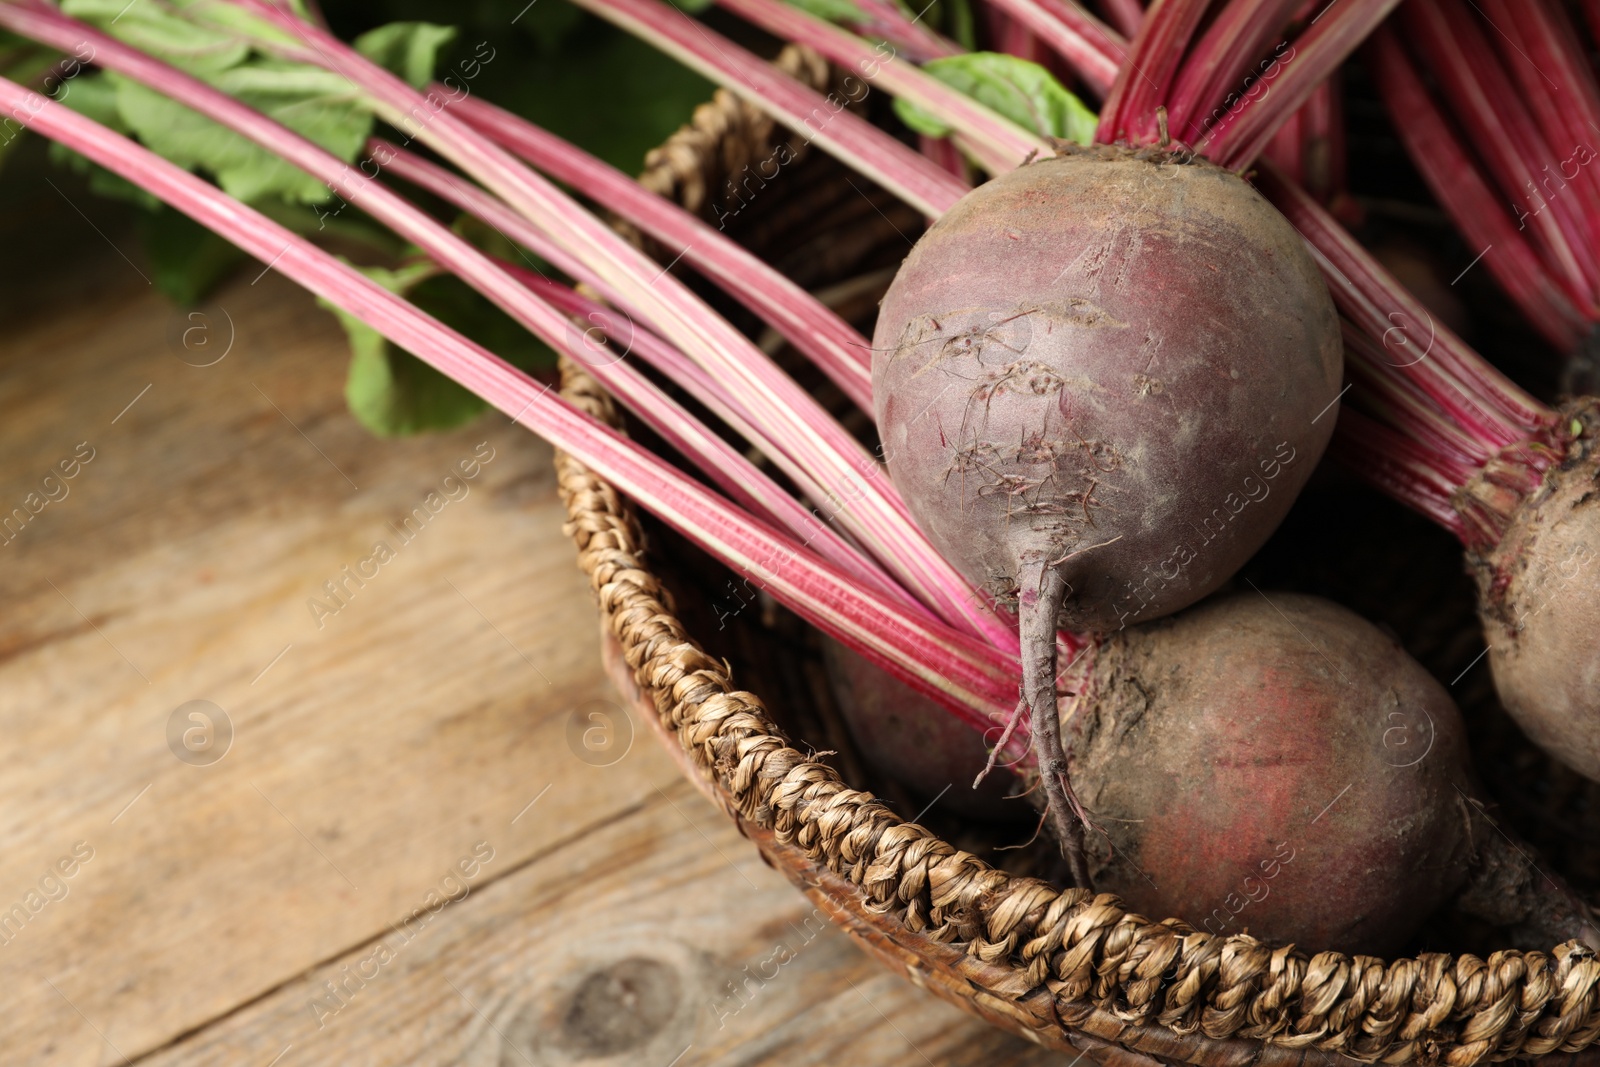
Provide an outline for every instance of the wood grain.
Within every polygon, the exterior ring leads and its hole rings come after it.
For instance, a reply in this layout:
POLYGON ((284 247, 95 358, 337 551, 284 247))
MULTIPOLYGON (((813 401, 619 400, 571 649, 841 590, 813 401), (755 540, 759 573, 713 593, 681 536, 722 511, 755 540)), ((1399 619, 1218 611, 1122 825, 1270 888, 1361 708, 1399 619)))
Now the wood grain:
POLYGON ((55 494, 0 551, 0 873, 0 1045, 5 1063, 270 1063, 358 1063, 666 1063, 689 1043, 683 1063, 1044 1063, 1055 1059, 996 1033, 879 969, 830 928, 797 945, 811 908, 678 774, 640 724, 621 759, 587 753, 579 739, 591 711, 628 721, 601 668, 593 606, 561 528, 547 448, 495 415, 457 433, 375 442, 343 410, 344 342, 332 320, 274 273, 245 272, 196 321, 173 309, 129 269, 72 312, 13 318, 0 342, 0 516, 55 494), (462 900, 444 907, 350 1003, 330 1016, 307 1006, 326 979, 366 965, 380 938, 400 939, 408 916, 455 892, 476 847, 492 849, 462 900), (182 762, 168 745, 168 718, 191 700, 212 701, 233 725, 232 748, 209 766, 182 762), (494 455, 406 544, 394 528, 481 447, 494 455), (796 955, 736 1013, 726 984, 770 959, 787 937, 796 955), (173 339, 198 324, 232 346, 218 363, 173 339), (362 585, 341 577, 380 541, 394 552, 362 585), (83 443, 94 452, 69 481, 43 480, 83 443), (337 611, 312 612, 326 581, 345 581, 337 611), (652 1022, 621 1034, 592 1021, 610 1014, 652 1022), (618 995, 634 1007, 605 1012, 618 995))
POLYGON ((596 833, 529 864, 450 905, 411 943, 391 931, 392 961, 379 965, 379 947, 366 945, 288 984, 268 998, 150 1059, 163 1067, 262 1063, 282 1054, 281 1063, 461 1064, 488 1067, 602 1065, 868 1064, 892 1067, 1069 1062, 974 1022, 874 965, 759 859, 697 794, 679 781, 596 833), (345 985, 344 1005, 329 1011, 328 982, 345 985))
POLYGON ((171 311, 161 299, 137 291, 107 302, 97 326, 55 318, 9 337, 4 360, 8 396, 27 399, 9 425, 0 500, 21 499, 58 458, 86 439, 96 451, 61 501, 49 505, 0 553, 0 589, 11 608, 0 625, 1 758, 0 901, 15 902, 78 840, 95 851, 60 899, 41 909, 0 953, 9 1011, 0 1021, 0 1046, 30 1062, 71 1062, 97 1036, 132 1058, 362 941, 408 910, 477 840, 490 840, 503 864, 519 863, 631 806, 674 776, 666 760, 642 745, 609 769, 581 764, 566 745, 569 713, 588 701, 613 699, 597 664, 592 603, 561 531, 546 447, 500 418, 448 435, 401 442, 374 442, 342 411, 343 341, 330 319, 272 274, 253 286, 243 278, 221 297, 238 331, 229 357, 204 370, 183 364, 165 346, 171 311), (167 747, 167 717, 194 698, 220 705, 237 731, 231 751, 211 767, 181 763, 167 747), (319 626, 306 603, 382 539, 396 556, 319 626), (450 500, 440 482, 485 440, 495 457, 450 500), (433 491, 446 503, 406 545, 392 527, 433 491), (549 791, 514 825, 509 821, 548 785, 549 791))

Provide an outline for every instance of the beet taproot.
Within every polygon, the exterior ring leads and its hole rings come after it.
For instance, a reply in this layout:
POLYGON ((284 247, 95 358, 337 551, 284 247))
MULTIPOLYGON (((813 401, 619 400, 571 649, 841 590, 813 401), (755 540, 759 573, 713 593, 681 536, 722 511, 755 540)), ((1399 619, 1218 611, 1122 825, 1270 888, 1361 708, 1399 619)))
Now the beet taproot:
POLYGON ((1065 737, 1079 796, 1105 834, 1090 836, 1090 861, 1097 888, 1120 895, 1134 909, 1157 918, 1175 915, 1212 934, 1242 933, 1319 950, 1385 954, 1399 948, 1426 917, 1461 887, 1469 874, 1476 786, 1459 713, 1441 685, 1380 630, 1345 609, 1306 595, 1248 593, 1218 598, 1173 618, 1112 636, 1098 649, 1094 672, 1066 713, 1065 737))
MULTIPOLYGON (((1002 767, 973 789, 974 774, 986 761, 986 737, 948 713, 942 705, 895 678, 837 641, 826 639, 822 642, 826 670, 838 710, 863 759, 907 788, 920 803, 937 804, 968 818, 989 822, 1014 820, 1030 811, 1023 802, 1006 798, 1022 789, 1014 776, 1002 767)), ((999 731, 997 727, 987 739, 992 743, 999 731)))
POLYGON ((1332 430, 1343 367, 1338 319, 1321 277, 1295 229, 1240 177, 1191 155, 1098 145, 1033 162, 976 188, 933 224, 905 259, 883 301, 874 336, 873 383, 877 424, 892 479, 930 541, 969 580, 1019 612, 1023 650, 1022 690, 1043 772, 1051 821, 1082 881, 1068 785, 1055 733, 1055 629, 1108 631, 1177 611, 1219 587, 1270 536, 1316 464, 1332 430))
POLYGON ((1488 659, 1502 704, 1533 741, 1551 755, 1591 779, 1600 780, 1600 451, 1577 441, 1567 463, 1546 472, 1537 489, 1516 508, 1497 544, 1469 554, 1469 566, 1479 586, 1479 611, 1488 645, 1488 659))
MULTIPOLYGON (((1114 893, 1150 919, 1181 918, 1198 930, 1346 952, 1394 953, 1428 916, 1446 904, 1506 931, 1521 945, 1541 949, 1577 937, 1600 945, 1587 906, 1498 825, 1469 761, 1461 718, 1444 688, 1390 638, 1346 609, 1304 595, 1248 593, 1217 598, 1162 621, 1106 637, 1071 674, 1062 728, 1080 798, 1103 833, 1089 838, 1089 871, 1098 889, 1114 893)), ((878 767, 931 798, 955 781, 939 803, 983 818, 1004 808, 964 787, 982 760, 973 730, 870 663, 833 657, 829 663, 853 732, 878 767)))

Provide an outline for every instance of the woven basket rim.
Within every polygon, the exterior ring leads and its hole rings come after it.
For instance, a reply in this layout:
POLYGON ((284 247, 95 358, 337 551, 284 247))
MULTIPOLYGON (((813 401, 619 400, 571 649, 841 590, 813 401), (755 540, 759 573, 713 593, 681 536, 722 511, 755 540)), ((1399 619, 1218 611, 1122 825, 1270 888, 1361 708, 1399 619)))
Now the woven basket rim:
MULTIPOLYGON (((1001 1012, 998 1021, 1036 1040, 1067 1048, 1075 1035, 1165 1060, 1211 1065, 1298 1065, 1315 1051, 1320 1059, 1463 1067, 1483 1061, 1582 1052, 1600 1038, 1600 958, 1573 944, 1548 952, 1506 950, 1488 957, 1434 953, 1393 960, 1275 947, 1244 934, 1212 935, 1173 918, 1157 922, 1126 910, 1117 898, 1009 875, 898 816, 871 794, 850 788, 835 771, 793 747, 754 694, 737 689, 726 664, 708 655, 685 630, 645 556, 643 536, 629 501, 568 455, 556 453, 557 474, 580 564, 598 599, 603 628, 615 639, 637 685, 728 812, 837 877, 830 893, 856 893, 840 907, 896 922, 909 943, 954 946, 975 965, 962 971, 976 995, 1013 1003, 1048 998, 1053 1011, 1001 1012), (1042 1024, 1055 1034, 1025 1033, 1042 1024)), ((773 123, 723 89, 649 158, 641 182, 697 211, 705 204, 708 174, 728 159, 755 158, 772 147, 773 123)), ((615 405, 580 365, 562 360, 562 394, 611 425, 621 425, 615 405)), ((776 61, 780 68, 820 89, 831 76, 826 63, 815 54, 789 45, 776 61)))

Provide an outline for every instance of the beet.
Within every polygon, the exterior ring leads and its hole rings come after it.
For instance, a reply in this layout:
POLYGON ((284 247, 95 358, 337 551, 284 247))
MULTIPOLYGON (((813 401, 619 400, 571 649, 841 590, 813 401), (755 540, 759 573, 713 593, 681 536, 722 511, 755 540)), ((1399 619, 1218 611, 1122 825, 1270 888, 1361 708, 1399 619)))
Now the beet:
POLYGON ((1002 600, 1016 603, 1027 572, 1049 565, 1067 581, 1060 622, 1068 628, 1103 631, 1156 618, 1194 602, 1226 581, 1274 529, 1320 457, 1336 420, 1324 410, 1339 391, 1343 349, 1332 303, 1300 236, 1258 193, 1232 173, 1200 161, 1184 165, 1104 146, 1032 163, 976 189, 936 222, 905 260, 882 304, 875 335, 874 390, 888 468, 920 525, 955 565, 1002 600))
MULTIPOLYGON (((1103 833, 1089 836, 1090 871, 1098 889, 1114 892, 1149 919, 1182 918, 1197 929, 1223 935, 1244 933, 1309 949, 1392 954, 1442 903, 1492 924, 1526 947, 1544 949, 1577 936, 1599 945, 1587 907, 1521 844, 1495 826, 1469 763, 1461 717, 1443 688, 1387 636, 1349 611, 1312 597, 1274 593, 1270 601, 1252 593, 1215 599, 1167 620, 1112 635, 1080 663, 1063 727, 1082 801, 1103 833)), ((965 786, 983 758, 971 729, 864 659, 834 648, 828 664, 853 734, 876 765, 930 799, 955 781, 939 804, 985 819, 1006 808, 965 786)))
POLYGON ((1270 601, 1254 592, 1215 599, 1185 614, 1108 638, 1065 726, 1079 796, 1104 833, 1089 837, 1090 864, 1097 888, 1119 894, 1135 910, 1157 919, 1175 915, 1208 932, 1294 942, 1312 951, 1392 953, 1468 878, 1472 850, 1475 785, 1460 717, 1444 688, 1378 629, 1345 609, 1308 596, 1275 593, 1270 601))
POLYGON ((837 641, 823 639, 824 661, 835 701, 851 737, 863 759, 907 788, 921 803, 936 804, 968 818, 990 822, 1011 820, 1029 812, 1024 802, 1005 799, 1022 788, 1013 775, 1002 769, 986 777, 975 790, 972 778, 986 760, 985 737, 947 712, 938 702, 904 684, 837 641))
POLYGON ((973 190, 936 222, 910 252, 883 301, 874 338, 873 379, 877 421, 890 474, 924 533, 964 576, 1019 612, 1023 645, 1023 689, 1044 774, 1052 824, 1072 859, 1077 835, 1054 731, 1054 629, 1112 630, 1181 609, 1224 583, 1277 526, 1327 445, 1343 368, 1339 323, 1320 275, 1297 232, 1239 176, 1191 156, 1098 145, 1030 163, 973 190))
POLYGON ((1535 743, 1559 760, 1591 779, 1600 780, 1600 450, 1584 449, 1578 441, 1566 466, 1548 471, 1537 490, 1517 508, 1497 545, 1468 555, 1480 592, 1479 602, 1495 685, 1506 709, 1535 743))

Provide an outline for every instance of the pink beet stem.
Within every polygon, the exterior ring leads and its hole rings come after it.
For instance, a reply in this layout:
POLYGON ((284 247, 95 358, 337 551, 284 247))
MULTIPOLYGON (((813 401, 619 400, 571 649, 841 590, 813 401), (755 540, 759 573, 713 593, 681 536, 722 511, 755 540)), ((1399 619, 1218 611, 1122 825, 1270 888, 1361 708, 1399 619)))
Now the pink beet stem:
POLYGON ((1062 0, 991 0, 994 6, 1024 26, 1064 59, 1093 92, 1103 97, 1113 84, 1120 64, 1126 53, 1126 45, 1110 29, 1076 5, 1062 0))
POLYGON ((1260 153, 1283 118, 1303 105, 1316 87, 1335 71, 1397 4, 1400 0, 1340 0, 1326 9, 1293 41, 1292 50, 1279 60, 1280 71, 1259 95, 1247 98, 1242 106, 1214 124, 1195 146, 1206 157, 1234 169, 1244 170, 1260 153))
POLYGON ((582 345, 595 357, 585 361, 586 371, 736 503, 796 538, 805 546, 903 608, 933 618, 930 612, 891 580, 883 569, 844 539, 727 442, 709 430, 673 398, 632 366, 626 356, 636 353, 655 366, 666 343, 643 328, 630 326, 619 313, 535 272, 508 262, 501 266, 558 311, 584 324, 582 345), (619 346, 588 345, 597 331, 619 346))
POLYGON ((615 212, 671 248, 684 248, 684 260, 749 307, 816 363, 860 408, 871 413, 870 349, 867 340, 814 297, 704 221, 571 144, 492 104, 468 98, 456 106, 465 121, 541 170, 615 212))
POLYGON ((853 0, 855 6, 869 16, 869 21, 855 26, 860 35, 886 40, 911 62, 922 63, 930 59, 960 53, 960 47, 940 34, 919 17, 910 17, 891 0, 853 0))
POLYGON ((926 603, 959 626, 1004 648, 1016 637, 917 530, 879 464, 824 409, 766 356, 678 281, 530 169, 453 115, 448 102, 429 99, 337 39, 259 0, 239 0, 234 6, 262 14, 312 47, 321 64, 351 80, 396 128, 415 127, 415 136, 457 164, 564 245, 630 305, 641 309, 666 340, 714 375, 726 378, 777 444, 833 494, 827 506, 843 527, 926 603))
POLYGON ((1306 165, 1303 123, 1304 107, 1288 117, 1274 134, 1264 153, 1289 179, 1302 186, 1306 186, 1306 165))
POLYGON ((1304 144, 1307 155, 1307 176, 1303 183, 1320 202, 1327 204, 1346 192, 1346 166, 1343 119, 1341 114, 1340 73, 1336 71, 1316 88, 1297 114, 1303 116, 1305 127, 1304 144))
MULTIPOLYGON (((741 437, 765 453, 806 498, 825 503, 829 494, 808 472, 773 447, 734 393, 675 348, 615 311, 605 309, 591 320, 591 325, 626 348, 627 353, 639 357, 689 393, 741 437)), ((540 274, 508 262, 502 268, 537 292, 544 293, 540 274)), ((609 354, 597 353, 603 357, 585 361, 590 373, 605 385, 610 386, 609 354)), ((802 518, 785 508, 787 514, 801 523, 790 527, 796 534, 815 528, 819 521, 792 499, 788 502, 801 511, 802 518)), ((577 331, 587 343, 592 334, 587 328, 577 331)), ((630 383, 622 382, 618 388, 627 388, 630 383)))
MULTIPOLYGON (((720 0, 721 6, 780 38, 811 47, 847 72, 940 116, 960 133, 982 167, 1000 174, 1020 164, 1031 152, 1046 151, 1048 146, 1037 133, 1026 131, 976 101, 897 57, 893 48, 884 43, 874 47, 853 34, 778 0, 720 0)), ((580 0, 601 7, 654 4, 656 0, 580 0)), ((941 214, 947 204, 930 214, 941 214)))
POLYGON ((1175 138, 1192 145, 1233 105, 1230 96, 1241 102, 1249 86, 1264 79, 1260 62, 1274 60, 1268 55, 1276 37, 1288 43, 1282 36, 1292 11, 1301 0, 1236 0, 1223 6, 1213 22, 1186 59, 1167 98, 1170 124, 1175 138))
MULTIPOLYGON (((86 118, 1 78, 0 107, 28 127, 61 143, 136 184, 423 359, 564 450, 743 575, 747 575, 811 621, 901 679, 951 706, 980 729, 1005 720, 1011 709, 1018 663, 973 640, 904 611, 859 588, 859 584, 753 516, 684 477, 680 472, 562 400, 502 360, 445 327, 362 274, 198 178, 86 118)), ((575 359, 584 358, 564 337, 556 346, 575 359)))
POLYGON ((1353 383, 1361 390, 1360 397, 1369 407, 1382 412, 1391 425, 1405 427, 1408 434, 1449 461, 1451 475, 1462 485, 1495 451, 1442 411, 1420 387, 1407 360, 1402 361, 1346 318, 1342 323, 1348 373, 1353 383))
POLYGON ((1600 238, 1600 169, 1591 164, 1595 157, 1594 145, 1600 142, 1600 96, 1586 58, 1577 49, 1578 31, 1563 9, 1547 0, 1521 0, 1513 5, 1487 0, 1484 14, 1504 27, 1494 38, 1505 67, 1513 74, 1542 134, 1543 144, 1552 152, 1540 172, 1555 183, 1556 195, 1569 198, 1587 237, 1580 249, 1589 253, 1591 310, 1600 291, 1600 267, 1592 253, 1600 238), (1588 164, 1578 159, 1586 149, 1588 164))
POLYGON ((1419 301, 1407 291, 1319 205, 1267 162, 1261 163, 1256 182, 1302 234, 1317 259, 1340 310, 1388 352, 1393 363, 1402 366, 1432 401, 1490 448, 1496 449, 1523 439, 1550 424, 1555 415, 1498 372, 1443 325, 1436 323, 1419 301))
POLYGON ((1096 140, 1102 143, 1128 142, 1138 144, 1155 143, 1158 131, 1156 108, 1167 103, 1169 91, 1190 40, 1209 4, 1209 0, 1155 0, 1146 13, 1130 45, 1113 87, 1102 108, 1096 140))
POLYGON ((578 4, 648 42, 721 85, 861 173, 871 176, 891 192, 930 216, 938 216, 967 190, 963 185, 887 133, 847 110, 849 101, 863 99, 874 83, 887 87, 896 72, 916 69, 894 59, 895 49, 884 42, 876 52, 847 31, 813 18, 819 34, 861 43, 853 61, 836 61, 852 72, 852 81, 830 96, 817 93, 677 9, 656 0, 575 0, 578 4))
POLYGON ((1475 154, 1483 160, 1533 244, 1576 306, 1584 307, 1593 291, 1594 269, 1584 245, 1585 227, 1573 216, 1570 198, 1547 202, 1537 180, 1540 175, 1530 160, 1552 158, 1523 102, 1473 13, 1431 0, 1413 0, 1401 10, 1403 24, 1421 62, 1437 79, 1442 99, 1449 104, 1475 154))
POLYGON ((1579 5, 1585 22, 1588 27, 1591 38, 1600 39, 1600 0, 1579 0, 1579 5))
POLYGON ((1039 39, 1024 22, 1014 18, 999 3, 991 3, 985 12, 990 38, 995 51, 1037 63, 1041 62, 1043 50, 1039 39))
POLYGON ((965 180, 967 175, 967 163, 958 146, 948 137, 935 138, 919 134, 919 147, 922 154, 933 160, 944 169, 952 174, 965 180))
MULTIPOLYGON (((726 383, 711 375, 639 324, 636 316, 594 306, 585 315, 596 316, 601 331, 613 336, 630 353, 655 366, 771 459, 807 498, 825 503, 830 496, 808 471, 776 446, 726 383)), ((551 243, 548 237, 500 201, 436 165, 374 137, 368 150, 386 160, 386 168, 391 174, 427 190, 486 223, 569 274, 582 267, 568 267, 566 251, 551 243)), ((502 262, 501 268, 542 296, 564 289, 526 268, 502 262)), ((585 360, 592 375, 611 388, 608 353, 604 358, 585 360)), ((803 526, 794 526, 795 512, 785 508, 786 524, 796 534, 818 525, 810 512, 801 508, 803 526)), ((615 383, 619 390, 629 388, 630 382, 615 383)), ((590 329, 575 331, 588 340, 590 329)))
POLYGON ((643 311, 627 303, 624 295, 609 287, 608 283, 543 230, 467 179, 380 138, 372 137, 365 147, 366 156, 374 162, 382 160, 381 169, 389 175, 417 186, 491 227, 508 240, 529 250, 567 276, 597 291, 632 321, 649 323, 643 311))
POLYGON ((1369 63, 1399 134, 1430 190, 1459 226, 1470 247, 1484 250, 1484 265, 1522 310, 1530 323, 1563 352, 1575 348, 1586 329, 1586 319, 1545 266, 1507 211, 1507 202, 1485 182, 1476 159, 1467 153, 1422 83, 1392 28, 1380 27, 1368 44, 1369 63))
MULTIPOLYGON (((1242 171, 1272 139, 1280 124, 1287 121, 1315 98, 1332 101, 1326 85, 1340 63, 1382 16, 1377 6, 1399 0, 1364 0, 1365 6, 1357 5, 1300 37, 1291 56, 1299 66, 1292 77, 1278 77, 1288 70, 1288 58, 1274 66, 1273 87, 1236 105, 1220 70, 1233 66, 1216 51, 1224 46, 1204 43, 1194 74, 1180 54, 1194 28, 1186 32, 1177 20, 1194 15, 1190 8, 1169 8, 1162 19, 1171 25, 1145 30, 1147 55, 1140 61, 1129 50, 1110 51, 1121 44, 1109 35, 1089 41, 1107 58, 1120 63, 1119 76, 1103 108, 1096 139, 1104 143, 1123 138, 1140 139, 1119 116, 1128 95, 1148 101, 1149 117, 1141 128, 1143 141, 1153 141, 1159 132, 1153 108, 1165 98, 1178 101, 1179 116, 1169 107, 1169 133, 1181 142, 1192 136, 1221 138, 1202 148, 1201 155, 1242 171), (1184 84, 1167 91, 1158 90, 1160 71, 1176 65, 1171 79, 1184 84), (1270 106, 1262 102, 1268 96, 1275 98, 1270 106), (1241 127, 1225 136, 1225 128, 1241 127)), ((1207 37, 1216 32, 1230 41, 1256 35, 1268 40, 1283 28, 1275 24, 1282 10, 1265 10, 1260 0, 1240 0, 1224 10, 1207 37), (1246 14, 1256 21, 1241 21, 1246 14)), ((1342 133, 1335 130, 1328 138, 1326 165, 1330 193, 1344 169, 1342 133)), ((1074 52, 1060 52, 1064 59, 1083 77, 1083 60, 1074 52)), ((1157 17, 1160 5, 1152 5, 1150 18, 1157 17)))
POLYGON ((1137 34, 1146 12, 1141 0, 1101 0, 1100 6, 1110 24, 1115 27, 1124 39, 1130 39, 1137 34))

